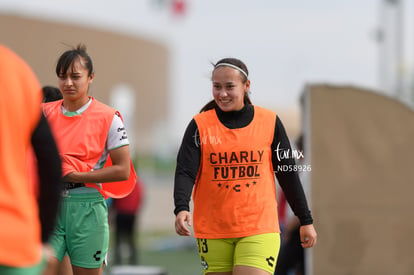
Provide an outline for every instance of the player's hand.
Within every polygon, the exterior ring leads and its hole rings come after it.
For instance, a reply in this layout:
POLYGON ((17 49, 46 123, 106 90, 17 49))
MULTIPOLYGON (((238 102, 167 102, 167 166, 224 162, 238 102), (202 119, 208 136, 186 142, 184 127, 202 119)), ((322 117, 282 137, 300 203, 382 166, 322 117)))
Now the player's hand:
POLYGON ((300 227, 300 234, 301 244, 303 248, 310 248, 314 246, 316 244, 317 240, 317 234, 312 224, 308 225, 304 225, 300 227))
POLYGON ((44 243, 42 246, 42 253, 44 256, 47 262, 49 262, 52 258, 56 257, 55 254, 55 253, 52 247, 48 244, 44 243))
POLYGON ((176 216, 175 225, 175 229, 177 234, 181 236, 189 236, 192 234, 191 233, 188 227, 192 226, 191 225, 191 215, 189 211, 180 211, 176 216))

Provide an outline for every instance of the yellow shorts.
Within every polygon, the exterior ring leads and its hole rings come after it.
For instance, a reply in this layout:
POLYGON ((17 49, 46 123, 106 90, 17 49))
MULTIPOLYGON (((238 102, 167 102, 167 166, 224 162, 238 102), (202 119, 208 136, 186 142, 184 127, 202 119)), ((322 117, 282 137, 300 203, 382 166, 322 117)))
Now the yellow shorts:
POLYGON ((197 244, 203 269, 203 273, 206 274, 210 272, 228 272, 232 271, 234 266, 248 266, 261 269, 273 274, 275 269, 280 246, 280 233, 268 233, 238 238, 216 239, 197 239, 197 244))

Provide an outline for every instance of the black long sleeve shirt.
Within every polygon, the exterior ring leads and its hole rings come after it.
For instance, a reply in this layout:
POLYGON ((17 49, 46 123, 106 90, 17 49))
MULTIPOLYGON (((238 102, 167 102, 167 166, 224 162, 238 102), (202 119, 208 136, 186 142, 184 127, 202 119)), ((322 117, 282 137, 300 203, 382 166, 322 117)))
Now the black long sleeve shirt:
MULTIPOLYGON (((194 118, 187 127, 178 153, 176 170, 175 175, 174 192, 175 214, 184 210, 189 211, 189 204, 191 197, 193 187, 196 179, 200 164, 201 154, 198 137, 198 129, 194 118)), ((313 224, 312 216, 308 206, 307 201, 297 172, 286 169, 289 171, 277 171, 276 177, 295 215, 299 218, 301 225, 313 224)), ((233 129, 242 128, 248 125, 252 120, 254 116, 254 105, 247 104, 239 111, 224 112, 217 108, 215 109, 220 122, 228 128, 233 129)), ((295 160, 292 158, 277 158, 277 148, 285 150, 291 149, 290 143, 281 120, 277 116, 276 121, 274 139, 271 146, 272 152, 272 161, 274 169, 280 165, 295 165, 295 160)))
POLYGON ((55 225, 55 220, 58 208, 60 198, 61 182, 61 162, 55 142, 47 121, 43 114, 32 135, 31 142, 37 159, 37 163, 39 179, 39 196, 38 200, 39 210, 39 215, 41 226, 42 241, 43 243, 47 242, 49 237, 53 230, 55 225))

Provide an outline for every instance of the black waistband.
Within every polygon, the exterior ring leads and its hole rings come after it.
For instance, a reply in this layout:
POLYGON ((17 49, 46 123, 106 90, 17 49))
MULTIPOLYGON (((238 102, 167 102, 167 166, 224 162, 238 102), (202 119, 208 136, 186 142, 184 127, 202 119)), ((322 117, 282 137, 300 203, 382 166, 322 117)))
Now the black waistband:
POLYGON ((69 182, 65 182, 63 183, 63 187, 66 191, 68 189, 72 189, 82 187, 86 186, 85 185, 84 183, 79 183, 69 182))

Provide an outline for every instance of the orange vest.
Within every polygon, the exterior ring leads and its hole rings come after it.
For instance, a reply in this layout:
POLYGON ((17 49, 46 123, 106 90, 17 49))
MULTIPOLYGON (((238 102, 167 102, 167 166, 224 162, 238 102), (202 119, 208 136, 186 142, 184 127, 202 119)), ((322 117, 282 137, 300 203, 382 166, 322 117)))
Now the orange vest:
MULTIPOLYGON (((55 137, 62 161, 62 175, 64 176, 73 171, 85 172, 91 171, 102 155, 103 154, 108 133, 110 127, 116 110, 92 98, 90 106, 82 113, 75 116, 69 117, 62 114, 61 109, 62 100, 46 103, 44 105, 44 112, 47 117, 53 133, 55 137)), ((129 180, 117 182, 103 183, 101 188, 97 185, 93 183, 85 183, 86 186, 97 189, 105 198, 110 197, 123 197, 127 195, 132 191, 136 181, 136 173, 130 160, 131 170, 129 180)), ((111 161, 109 157, 105 166, 111 165, 111 161)))
POLYGON ((194 223, 194 235, 198 238, 235 238, 273 232, 279 232, 277 209, 275 180, 271 157, 271 146, 274 135, 276 114, 268 110, 254 106, 254 117, 250 124, 245 127, 237 129, 229 129, 220 122, 214 109, 199 114, 194 117, 199 131, 201 151, 201 162, 193 193, 194 209, 193 215, 194 223))
POLYGON ((1 129, 0 144, 0 251, 0 265, 19 267, 31 266, 38 263, 41 259, 41 234, 37 202, 29 182, 29 175, 27 171, 27 156, 31 143, 31 137, 36 126, 39 122, 41 114, 41 104, 42 98, 41 87, 36 77, 27 64, 11 51, 0 45, 0 91, 1 95, 0 106, 0 125, 1 129))

